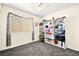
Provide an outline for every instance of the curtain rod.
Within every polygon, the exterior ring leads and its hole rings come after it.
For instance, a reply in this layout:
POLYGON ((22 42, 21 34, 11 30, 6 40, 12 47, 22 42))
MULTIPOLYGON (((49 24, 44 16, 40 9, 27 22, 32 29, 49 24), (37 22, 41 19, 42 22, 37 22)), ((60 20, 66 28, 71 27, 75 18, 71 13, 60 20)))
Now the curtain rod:
POLYGON ((20 16, 15 14, 11 12, 8 12, 9 16, 11 14, 18 17, 26 19, 32 19, 34 18, 30 18, 26 17, 28 18, 20 16))

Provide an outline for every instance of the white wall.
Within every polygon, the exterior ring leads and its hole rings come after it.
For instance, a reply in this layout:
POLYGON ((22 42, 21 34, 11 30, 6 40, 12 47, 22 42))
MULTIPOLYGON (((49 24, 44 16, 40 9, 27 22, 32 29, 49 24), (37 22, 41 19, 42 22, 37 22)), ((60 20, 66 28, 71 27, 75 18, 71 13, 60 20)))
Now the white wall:
POLYGON ((56 17, 55 18, 66 16, 67 17, 66 20, 66 44, 67 48, 73 49, 79 51, 79 45, 78 47, 79 43, 79 4, 78 6, 74 6, 70 8, 59 11, 55 13, 50 14, 42 18, 45 19, 52 19, 52 17, 56 17))
MULTIPOLYGON (((0 24, 0 50, 2 50, 14 47, 28 43, 33 42, 32 39, 32 33, 31 32, 27 33, 12 33, 12 40, 11 38, 12 42, 12 45, 10 47, 6 47, 6 30, 7 16, 8 12, 11 12, 17 15, 30 18, 34 18, 35 23, 36 22, 39 22, 40 18, 37 16, 30 14, 26 12, 21 11, 7 6, 2 5, 1 13, 0 24), (28 36, 28 37, 25 36, 29 35, 28 36)), ((39 39, 38 34, 39 36, 39 31, 38 27, 35 27, 35 40, 34 41, 40 40, 39 39)))
POLYGON ((1 2, 0 4, 0 12, 1 10, 1 2))

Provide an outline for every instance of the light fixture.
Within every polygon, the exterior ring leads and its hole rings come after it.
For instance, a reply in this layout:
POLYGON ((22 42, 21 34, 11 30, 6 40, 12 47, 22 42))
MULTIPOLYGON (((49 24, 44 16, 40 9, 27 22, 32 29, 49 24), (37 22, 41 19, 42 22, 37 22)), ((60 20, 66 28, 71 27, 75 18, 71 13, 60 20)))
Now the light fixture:
POLYGON ((38 11, 41 11, 43 6, 43 3, 40 3, 38 6, 38 11))
POLYGON ((38 11, 41 11, 42 8, 40 7, 38 7, 38 11))

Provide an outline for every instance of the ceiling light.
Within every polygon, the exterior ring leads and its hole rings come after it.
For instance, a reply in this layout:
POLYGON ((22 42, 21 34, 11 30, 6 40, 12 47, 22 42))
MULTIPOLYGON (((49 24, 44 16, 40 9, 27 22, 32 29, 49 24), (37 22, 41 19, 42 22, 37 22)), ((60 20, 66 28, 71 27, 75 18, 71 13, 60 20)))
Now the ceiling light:
POLYGON ((41 11, 43 6, 43 3, 40 3, 38 6, 38 11, 41 11))
POLYGON ((40 7, 38 7, 38 11, 41 11, 43 9, 40 7))

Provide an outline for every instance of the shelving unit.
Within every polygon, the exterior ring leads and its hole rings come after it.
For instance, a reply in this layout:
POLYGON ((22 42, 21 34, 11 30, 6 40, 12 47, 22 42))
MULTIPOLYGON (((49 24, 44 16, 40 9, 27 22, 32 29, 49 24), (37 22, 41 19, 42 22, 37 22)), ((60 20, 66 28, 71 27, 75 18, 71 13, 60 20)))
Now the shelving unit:
POLYGON ((56 40, 61 43, 59 47, 64 48, 65 48, 65 18, 67 17, 63 17, 59 18, 56 18, 54 22, 54 32, 55 40, 56 40))
POLYGON ((54 40, 53 31, 53 27, 52 20, 43 20, 44 24, 44 28, 45 36, 45 42, 49 43, 53 41, 54 40))
POLYGON ((42 21, 39 25, 39 38, 41 42, 45 42, 45 35, 44 30, 43 23, 42 21))
POLYGON ((65 18, 66 17, 62 17, 60 18, 56 18, 56 19, 52 21, 53 20, 43 20, 42 25, 39 27, 40 31, 39 30, 40 34, 39 36, 41 41, 44 42, 57 46, 63 48, 65 48, 65 20, 64 22, 65 18))

